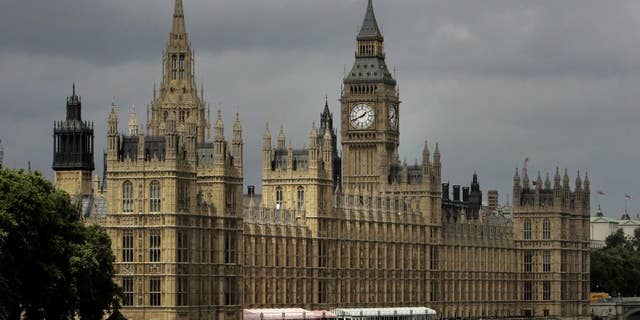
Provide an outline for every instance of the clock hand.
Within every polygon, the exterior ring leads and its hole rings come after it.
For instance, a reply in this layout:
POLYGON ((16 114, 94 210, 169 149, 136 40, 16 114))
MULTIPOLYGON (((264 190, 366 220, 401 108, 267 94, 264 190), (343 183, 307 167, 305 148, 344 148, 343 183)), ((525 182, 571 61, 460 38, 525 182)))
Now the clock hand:
POLYGON ((357 117, 352 119, 351 121, 355 121, 362 118, 367 115, 367 112, 364 112, 363 114, 357 117))

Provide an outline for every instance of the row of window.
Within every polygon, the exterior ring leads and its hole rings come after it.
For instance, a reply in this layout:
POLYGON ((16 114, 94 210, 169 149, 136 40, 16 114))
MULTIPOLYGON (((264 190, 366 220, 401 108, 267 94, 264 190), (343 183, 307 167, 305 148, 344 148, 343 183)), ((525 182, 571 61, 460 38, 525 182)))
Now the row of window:
MULTIPOLYGON (((225 237, 224 244, 224 263, 237 263, 237 256, 238 252, 237 247, 237 237, 235 233, 230 233, 225 237)), ((151 230, 149 238, 149 262, 161 262, 161 236, 159 230, 151 230)), ((183 232, 178 232, 177 239, 176 254, 177 262, 190 262, 189 243, 189 238, 187 233, 183 232)), ((125 233, 122 238, 122 262, 134 262, 134 238, 133 233, 125 233)), ((213 243, 214 238, 212 237, 210 246, 213 254, 214 242, 213 243)), ((205 245, 203 236, 202 243, 203 249, 205 245)))
MULTIPOLYGON (((161 306, 162 302, 162 289, 160 277, 150 277, 149 282, 148 305, 153 306, 161 306)), ((185 277, 178 277, 176 284, 176 306, 185 306, 189 304, 188 296, 189 288, 189 279, 185 277)), ((122 306, 134 306, 134 281, 133 277, 122 277, 122 306)), ((237 305, 238 297, 236 286, 236 280, 232 278, 224 278, 224 305, 237 305)), ((212 281, 211 291, 214 291, 216 283, 212 281)))
MULTIPOLYGON (((525 251, 523 256, 523 260, 524 272, 527 273, 532 273, 533 271, 533 252, 531 251, 525 251)), ((551 272, 551 252, 549 251, 544 251, 543 254, 543 261, 542 266, 543 272, 551 272)))
POLYGON ((179 59, 178 61, 178 56, 174 54, 172 57, 171 67, 172 77, 173 80, 176 80, 178 74, 180 80, 184 79, 185 69, 184 67, 185 63, 185 55, 183 54, 179 55, 179 59))
MULTIPOLYGON (((524 240, 531 240, 532 238, 532 227, 531 220, 529 219, 525 219, 523 225, 524 223, 523 229, 524 233, 523 236, 524 240)), ((542 239, 545 240, 549 240, 551 237, 551 231, 550 233, 551 227, 550 221, 547 217, 543 221, 542 235, 542 239)))
MULTIPOLYGON (((155 180, 150 183, 149 190, 149 208, 150 212, 161 212, 161 189, 159 181, 155 180)), ((126 181, 123 183, 122 194, 122 204, 124 213, 132 213, 134 209, 134 192, 133 183, 130 181, 126 181)))
MULTIPOLYGON (((296 206, 297 210, 301 211, 304 210, 304 188, 300 185, 297 189, 297 197, 296 206)), ((281 209, 283 204, 284 199, 283 194, 283 188, 279 186, 278 186, 275 193, 276 199, 276 209, 281 209)))
MULTIPOLYGON (((525 281, 523 287, 523 300, 528 301, 534 300, 533 299, 533 282, 529 281, 525 281)), ((547 301, 551 300, 551 284, 549 281, 545 281, 543 282, 542 283, 542 300, 547 301)))

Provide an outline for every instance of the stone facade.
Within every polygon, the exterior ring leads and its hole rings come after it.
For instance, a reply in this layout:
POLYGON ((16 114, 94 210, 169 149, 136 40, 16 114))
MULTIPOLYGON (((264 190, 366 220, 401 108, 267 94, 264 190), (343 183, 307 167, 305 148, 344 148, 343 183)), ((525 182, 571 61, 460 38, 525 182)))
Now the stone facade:
POLYGON ((172 30, 163 58, 163 79, 149 106, 146 130, 139 130, 135 108, 130 114, 128 135, 120 133, 115 103, 108 120, 107 150, 103 182, 91 181, 95 192, 87 200, 87 221, 102 224, 111 236, 116 257, 116 280, 124 289, 122 313, 129 319, 241 319, 243 308, 299 307, 309 309, 348 307, 430 306, 444 318, 479 317, 550 316, 567 319, 587 319, 588 267, 588 233, 589 181, 576 180, 575 192, 564 182, 553 187, 539 183, 531 190, 525 171, 523 184, 515 175, 513 219, 482 211, 482 196, 478 176, 474 174, 469 187, 454 186, 451 198, 448 183, 443 184, 440 146, 424 144, 421 161, 410 165, 398 157, 400 98, 396 80, 386 67, 384 41, 370 0, 362 27, 357 37, 355 63, 342 82, 340 139, 342 155, 338 154, 338 134, 326 100, 318 127, 312 124, 307 148, 289 146, 282 127, 274 144, 268 124, 263 139, 262 195, 254 194, 253 188, 243 197, 243 138, 239 119, 234 123, 231 143, 226 140, 220 111, 211 134, 208 107, 194 80, 195 61, 186 33, 182 1, 176 0, 172 30))

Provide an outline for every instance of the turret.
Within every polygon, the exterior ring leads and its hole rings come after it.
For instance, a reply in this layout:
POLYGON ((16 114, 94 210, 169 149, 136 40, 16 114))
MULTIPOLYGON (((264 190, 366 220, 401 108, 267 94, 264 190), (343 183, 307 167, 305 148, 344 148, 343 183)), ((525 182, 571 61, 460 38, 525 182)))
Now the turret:
POLYGON ((314 123, 312 124, 312 128, 310 134, 310 145, 308 150, 309 156, 309 163, 310 167, 315 168, 319 167, 318 166, 318 133, 314 123))
POLYGON ((224 126, 220 109, 218 112, 217 117, 215 125, 214 148, 214 163, 219 164, 217 165, 224 163, 226 152, 226 142, 224 138, 224 126))
POLYGON ((328 173, 333 171, 333 160, 334 156, 333 153, 332 138, 330 130, 327 127, 324 131, 323 139, 322 152, 323 158, 322 160, 324 164, 325 169, 328 173))
POLYGON ((439 143, 436 142, 435 150, 434 152, 433 173, 436 178, 437 181, 439 181, 441 176, 441 156, 439 148, 439 143))
POLYGON ((561 183, 560 185, 561 179, 558 166, 557 168, 556 166, 556 170, 554 178, 554 198, 556 199, 555 204, 558 205, 560 204, 560 200, 562 196, 561 183))
POLYGON ((268 123, 266 123, 265 127, 265 131, 263 137, 263 169, 271 169, 271 163, 272 147, 271 134, 270 132, 268 123))
POLYGON ((243 147, 242 128, 239 117, 239 113, 236 113, 236 118, 233 129, 234 133, 233 144, 232 148, 233 158, 233 165, 237 168, 242 169, 243 163, 243 147))
POLYGON ((117 155, 119 147, 118 130, 118 116, 116 107, 114 102, 112 102, 111 111, 108 118, 108 130, 107 134, 108 138, 107 159, 112 161, 117 160, 117 155))
POLYGON ((583 203, 583 197, 584 199, 582 188, 582 181, 580 176, 580 172, 578 170, 577 175, 575 181, 575 205, 578 210, 582 209, 583 203))
POLYGON ((529 181, 530 183, 528 175, 527 168, 523 168, 523 175, 522 182, 522 186, 524 189, 528 189, 530 188, 529 181))
POLYGON ((166 160, 176 160, 178 148, 178 140, 175 116, 173 112, 169 112, 166 122, 165 136, 166 142, 166 160))
POLYGON ((286 143, 286 137, 285 135, 283 126, 281 125, 279 133, 277 140, 277 149, 285 149, 286 143))
POLYGON ((290 143, 287 149, 287 170, 293 170, 293 148, 291 144, 290 143))
POLYGON ((185 140, 186 140, 186 146, 185 144, 187 150, 188 160, 195 162, 196 160, 197 135, 197 121, 193 113, 191 113, 187 120, 185 140))
POLYGON ((128 126, 129 124, 129 136, 137 136, 138 134, 137 116, 136 114, 135 105, 132 105, 132 109, 131 111, 128 126))
POLYGON ((548 172, 547 171, 544 184, 544 188, 547 190, 550 190, 551 188, 551 183, 550 181, 548 172))
POLYGON ((520 198, 522 190, 520 181, 520 177, 517 165, 515 171, 515 172, 513 180, 513 205, 516 206, 520 204, 520 198))
MULTIPOLYGON (((422 155, 422 163, 424 176, 427 177, 431 174, 431 170, 430 153, 427 140, 425 142, 422 155)), ((429 181, 429 179, 424 179, 424 181, 429 181)))
POLYGON ((585 215, 590 215, 590 181, 588 176, 588 172, 586 172, 585 175, 583 193, 584 191, 584 196, 583 200, 584 204, 583 206, 585 215))
POLYGON ((565 168, 563 178, 563 184, 562 188, 563 192, 562 196, 564 205, 568 205, 569 201, 570 193, 570 184, 569 186, 570 181, 567 168, 565 168))

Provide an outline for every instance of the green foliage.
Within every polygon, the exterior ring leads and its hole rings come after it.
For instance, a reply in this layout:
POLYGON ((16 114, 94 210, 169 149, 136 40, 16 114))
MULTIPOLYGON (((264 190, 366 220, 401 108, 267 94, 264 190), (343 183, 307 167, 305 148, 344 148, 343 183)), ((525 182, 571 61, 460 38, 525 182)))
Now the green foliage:
POLYGON ((610 235, 605 239, 606 247, 613 248, 617 248, 625 246, 629 244, 627 239, 622 229, 618 229, 616 232, 610 235))
POLYGON ((612 296, 636 296, 640 295, 640 245, 640 227, 634 231, 634 237, 629 239, 625 236, 624 232, 620 229, 606 239, 606 247, 591 252, 591 291, 596 292, 604 292, 608 293, 612 296))
POLYGON ((85 227, 80 219, 78 207, 73 204, 67 194, 56 189, 38 173, 1 169, 0 174, 0 298, 0 319, 18 319, 22 313, 29 319, 71 319, 78 315, 83 319, 101 319, 103 311, 112 307, 118 289, 112 281, 114 256, 111 252, 109 239, 105 232, 97 227, 85 227))

